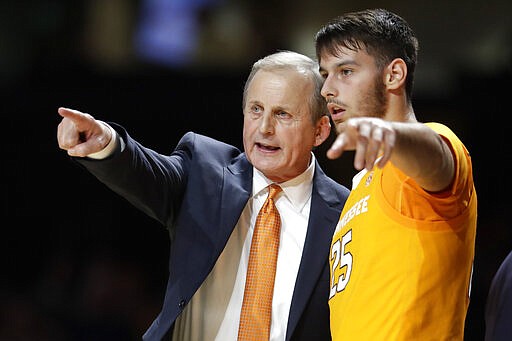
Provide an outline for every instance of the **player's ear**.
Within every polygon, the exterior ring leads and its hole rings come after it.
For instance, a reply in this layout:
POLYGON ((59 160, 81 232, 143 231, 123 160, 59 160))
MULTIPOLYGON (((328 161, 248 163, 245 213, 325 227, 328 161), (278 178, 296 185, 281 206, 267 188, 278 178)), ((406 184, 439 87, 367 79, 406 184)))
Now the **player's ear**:
POLYGON ((400 58, 396 58, 388 64, 385 70, 384 75, 384 83, 389 90, 395 90, 405 86, 405 83, 407 75, 407 66, 404 60, 400 58))

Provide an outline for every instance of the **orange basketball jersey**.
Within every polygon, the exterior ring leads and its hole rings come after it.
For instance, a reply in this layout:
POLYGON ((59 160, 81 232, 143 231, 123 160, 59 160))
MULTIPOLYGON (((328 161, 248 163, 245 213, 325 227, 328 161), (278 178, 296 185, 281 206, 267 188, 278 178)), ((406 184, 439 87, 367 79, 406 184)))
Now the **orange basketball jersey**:
POLYGON ((463 340, 464 323, 468 306, 476 229, 477 199, 473 181, 471 159, 463 144, 451 130, 439 123, 427 123, 430 127, 443 137, 451 147, 456 159, 456 176, 449 191, 433 194, 425 191, 389 162, 382 170, 376 167, 370 172, 363 171, 354 177, 353 189, 345 205, 333 238, 330 253, 331 276, 329 300, 332 336, 335 341, 384 340, 463 340))

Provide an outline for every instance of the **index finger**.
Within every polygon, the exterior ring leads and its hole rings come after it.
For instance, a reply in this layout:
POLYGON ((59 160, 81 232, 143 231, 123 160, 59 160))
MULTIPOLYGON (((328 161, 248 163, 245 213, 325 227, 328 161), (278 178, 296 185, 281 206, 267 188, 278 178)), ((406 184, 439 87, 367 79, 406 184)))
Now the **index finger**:
POLYGON ((64 119, 69 119, 76 126, 79 131, 83 131, 84 130, 89 129, 94 122, 94 118, 89 114, 81 112, 77 110, 62 107, 58 109, 59 116, 60 114, 64 119))
POLYGON ((61 107, 58 110, 59 115, 63 117, 64 118, 68 118, 77 123, 84 120, 86 116, 87 115, 77 110, 61 107))

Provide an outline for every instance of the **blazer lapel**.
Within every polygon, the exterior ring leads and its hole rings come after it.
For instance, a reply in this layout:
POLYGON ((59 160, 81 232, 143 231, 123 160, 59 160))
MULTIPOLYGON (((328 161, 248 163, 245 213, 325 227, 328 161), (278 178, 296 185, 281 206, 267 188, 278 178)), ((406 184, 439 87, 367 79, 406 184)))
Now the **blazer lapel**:
POLYGON ((245 153, 235 159, 233 163, 224 169, 224 175, 222 191, 220 199, 220 215, 219 228, 215 239, 216 251, 215 249, 216 257, 223 250, 250 196, 252 188, 252 166, 245 157, 245 153))

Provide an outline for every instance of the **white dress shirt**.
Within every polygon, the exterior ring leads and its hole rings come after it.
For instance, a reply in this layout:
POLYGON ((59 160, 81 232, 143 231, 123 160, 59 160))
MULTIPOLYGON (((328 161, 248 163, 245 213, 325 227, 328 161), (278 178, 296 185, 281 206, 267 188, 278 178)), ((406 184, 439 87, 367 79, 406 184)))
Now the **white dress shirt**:
MULTIPOLYGON (((252 196, 248 201, 230 238, 211 272, 176 321, 173 337, 174 341, 233 341, 237 340, 240 313, 243 300, 246 273, 253 231, 257 215, 268 195, 267 186, 273 183, 254 168, 252 196)), ((310 208, 315 159, 313 152, 310 165, 306 171, 292 180, 279 184, 283 190, 275 202, 281 217, 281 231, 272 307, 272 318, 270 334, 270 341, 281 341, 285 339, 290 307, 307 231, 310 208)))

